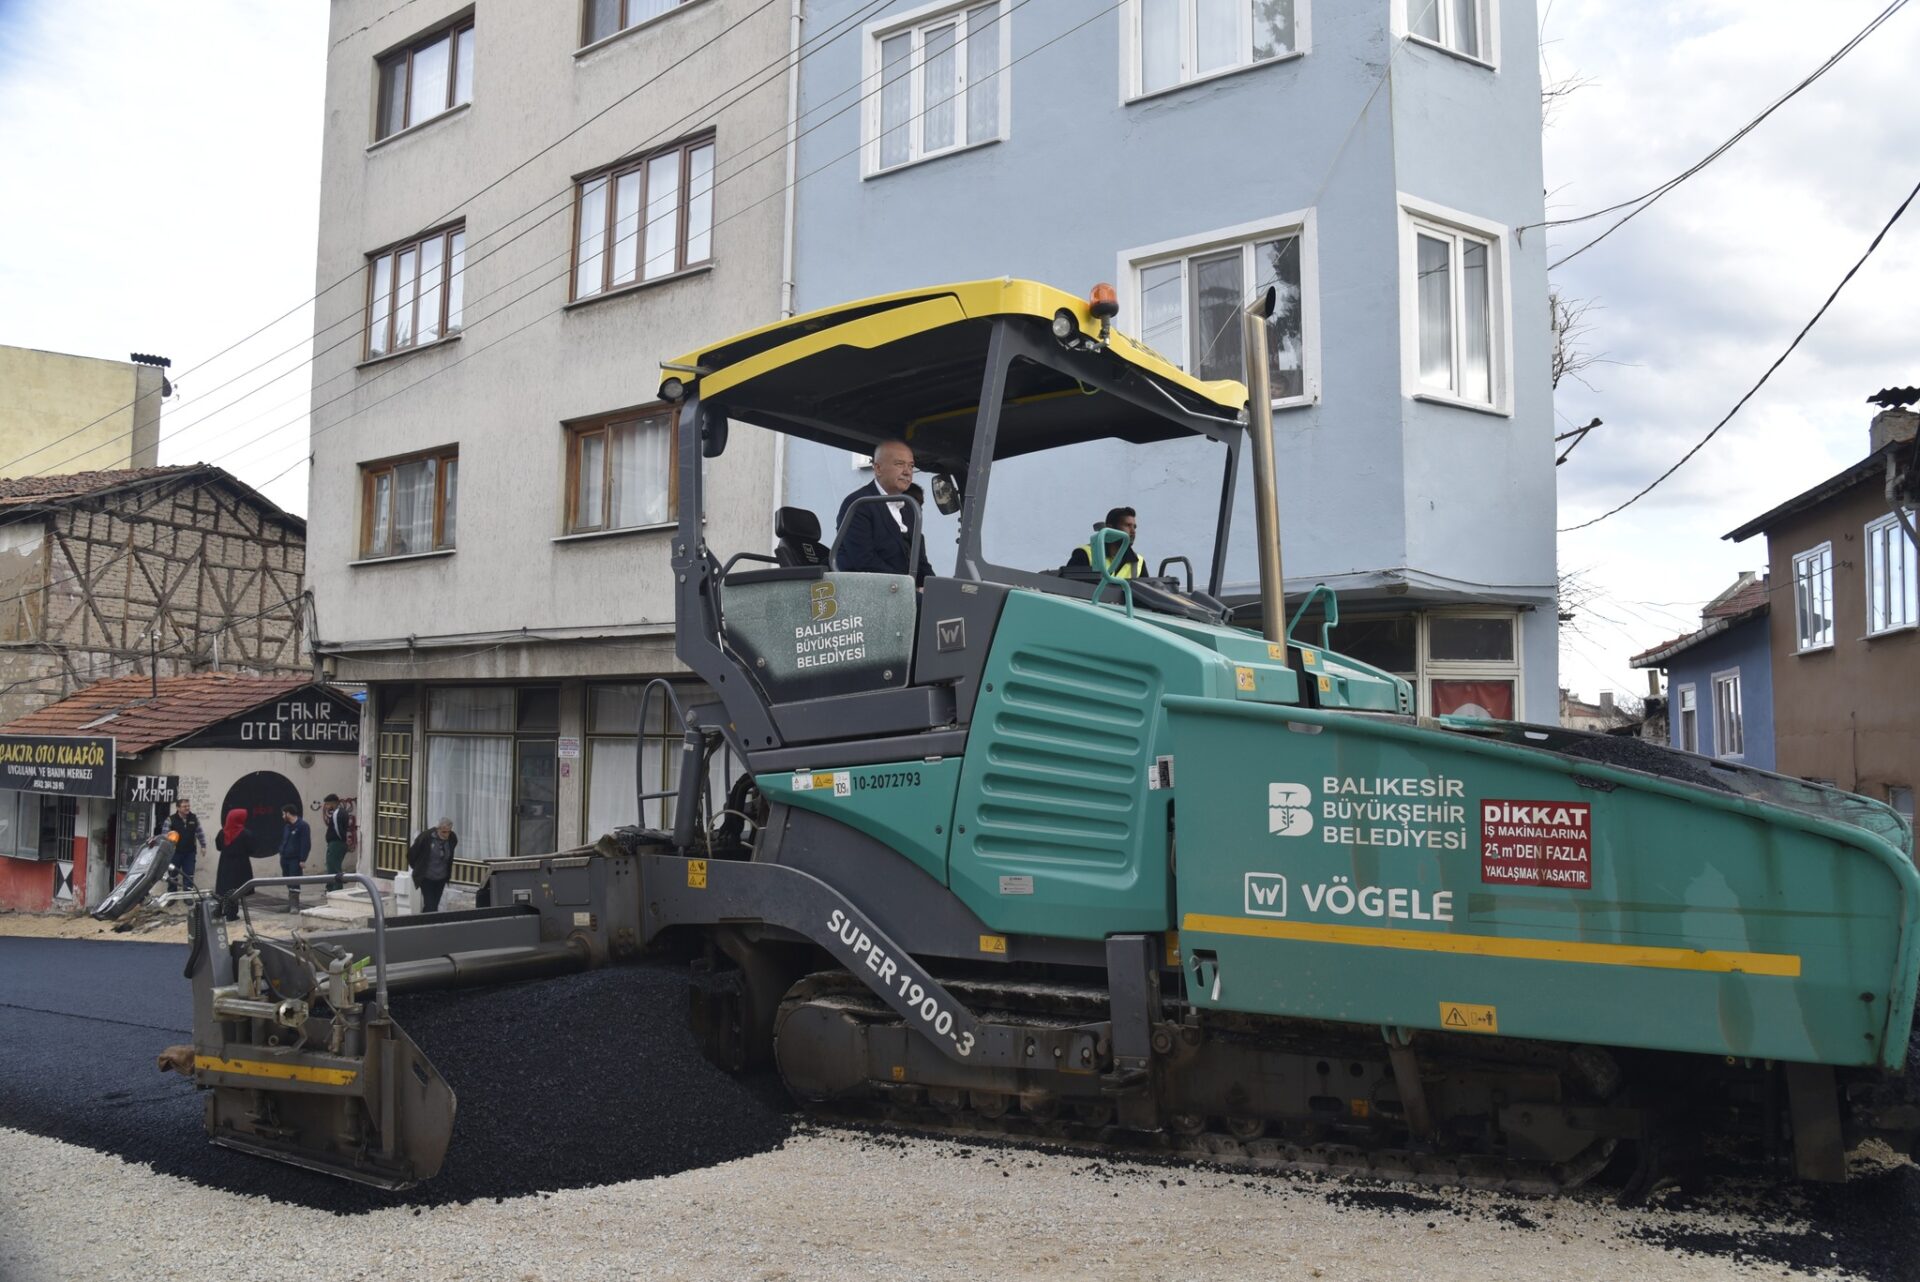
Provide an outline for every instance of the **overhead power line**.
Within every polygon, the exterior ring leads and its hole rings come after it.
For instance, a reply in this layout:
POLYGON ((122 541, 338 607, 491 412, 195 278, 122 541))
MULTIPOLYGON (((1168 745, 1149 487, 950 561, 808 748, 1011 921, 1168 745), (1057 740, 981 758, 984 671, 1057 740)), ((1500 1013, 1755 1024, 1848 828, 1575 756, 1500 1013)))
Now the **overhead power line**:
POLYGON ((1778 109, 1827 73, 1884 23, 1907 4, 1908 0, 1893 1, 1819 66, 1703 158, 1672 178, 1641 195, 1583 215, 1531 224, 1518 230, 1540 227, 1551 228, 1576 224, 1632 207, 1631 211, 1594 238, 1549 265, 1549 270, 1558 268, 1598 244, 1687 180, 1700 172, 1742 140, 1778 109))
POLYGON ((1695 456, 1744 406, 1763 386, 1825 314, 1846 286, 1877 249, 1889 232, 1920 193, 1920 184, 1916 184, 1857 260, 1848 270, 1812 317, 1755 383, 1713 428, 1675 463, 1641 490, 1619 505, 1587 521, 1556 531, 1564 533, 1587 528, 1624 510, 1638 501, 1670 477, 1695 456))

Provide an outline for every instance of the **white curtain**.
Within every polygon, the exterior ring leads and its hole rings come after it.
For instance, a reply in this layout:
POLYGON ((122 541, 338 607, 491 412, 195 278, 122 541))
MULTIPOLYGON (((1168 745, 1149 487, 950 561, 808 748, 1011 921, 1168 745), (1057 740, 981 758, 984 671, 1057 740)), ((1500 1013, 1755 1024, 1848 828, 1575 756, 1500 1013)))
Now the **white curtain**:
POLYGON ((1492 399, 1491 342, 1489 272, 1489 247, 1478 241, 1462 240, 1461 288, 1462 364, 1460 394, 1467 398, 1490 403, 1492 399))
POLYGON ((712 257, 712 226, 715 149, 709 144, 694 149, 689 154, 689 167, 686 262, 692 264, 705 261, 712 257))
POLYGON ((513 795, 513 739, 506 737, 428 735, 426 814, 420 828, 431 826, 444 816, 452 819, 462 858, 508 857, 512 854, 511 818, 513 795))
POLYGON ((1195 0, 1197 63, 1196 74, 1203 75, 1232 66, 1243 61, 1239 41, 1239 6, 1232 0, 1195 0))
POLYGON ((990 4, 973 9, 967 13, 968 32, 966 39, 967 87, 967 141, 976 143, 997 136, 999 130, 998 113, 1000 86, 998 76, 1001 48, 1001 33, 998 4, 990 4))
POLYGON ((1453 347, 1450 274, 1451 248, 1448 241, 1422 234, 1417 237, 1417 292, 1420 374, 1423 385, 1453 391, 1452 364, 1453 347))
POLYGON ((955 98, 958 66, 957 45, 960 24, 955 22, 926 30, 923 39, 923 81, 922 150, 924 154, 951 147, 955 142, 955 98))
POLYGON ((394 470, 395 491, 393 544, 392 551, 396 554, 428 552, 433 548, 434 528, 436 460, 426 459, 397 466, 394 470))
POLYGON ((618 528, 661 523, 669 519, 668 504, 671 446, 668 416, 658 416, 613 425, 610 430, 612 481, 612 526, 618 528))
POLYGON ((1141 88, 1144 93, 1169 87, 1179 81, 1181 45, 1180 0, 1140 0, 1141 56, 1141 88))
POLYGON ((589 743, 588 826, 584 838, 590 842, 619 826, 637 823, 635 760, 635 739, 594 737, 589 743))
POLYGON ((681 153, 675 151, 648 161, 647 176, 644 277, 652 280, 676 270, 681 153))
POLYGON ((911 114, 912 91, 910 74, 912 38, 910 32, 886 38, 881 43, 881 75, 880 112, 881 116, 880 167, 887 167, 905 163, 910 157, 909 118, 911 114))
POLYGON ((582 184, 580 190, 579 234, 576 256, 577 265, 574 294, 577 299, 597 294, 602 291, 605 263, 608 179, 599 177, 582 184))
POLYGON ((430 729, 438 731, 511 731, 513 726, 514 691, 511 687, 436 687, 429 690, 430 729))

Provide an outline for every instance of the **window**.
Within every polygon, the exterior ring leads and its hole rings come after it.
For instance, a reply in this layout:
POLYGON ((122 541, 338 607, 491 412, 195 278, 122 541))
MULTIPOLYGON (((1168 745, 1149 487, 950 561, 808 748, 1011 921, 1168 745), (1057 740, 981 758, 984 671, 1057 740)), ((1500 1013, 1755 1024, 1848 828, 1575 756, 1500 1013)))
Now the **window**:
POLYGON ((439 30, 416 43, 378 60, 377 141, 471 101, 474 45, 474 24, 470 17, 457 25, 439 30))
POLYGON ((1125 20, 1132 53, 1129 59, 1130 96, 1146 95, 1306 50, 1304 12, 1296 23, 1296 0, 1132 0, 1125 20))
MULTIPOLYGON (((1920 581, 1916 574, 1916 549, 1893 512, 1865 526, 1867 593, 1867 631, 1871 634, 1915 626, 1920 620, 1920 581)), ((1909 523, 1915 519, 1914 513, 1908 513, 1909 523)))
POLYGON ((674 519, 676 441, 673 410, 658 408, 626 412, 567 426, 568 533, 575 534, 662 524, 674 519))
POLYGON ((1406 274, 1403 290, 1405 356, 1409 394, 1504 412, 1508 402, 1504 260, 1505 228, 1456 214, 1437 216, 1408 207, 1403 242, 1403 262, 1406 274))
POLYGON ((1741 757, 1744 752, 1744 742, 1740 678, 1737 670, 1714 674, 1711 678, 1715 735, 1714 744, 1715 755, 1719 757, 1741 757))
POLYGON ((1497 720, 1514 720, 1518 713, 1517 614, 1509 612, 1468 614, 1430 613, 1424 616, 1424 693, 1431 715, 1471 716, 1497 720))
MULTIPOLYGON (((678 786, 683 729, 673 720, 667 700, 658 693, 649 701, 641 773, 636 773, 635 750, 642 684, 594 685, 588 688, 586 830, 583 838, 589 842, 618 827, 642 822, 637 796, 642 778, 647 792, 663 792, 678 786)), ((717 816, 740 766, 726 749, 711 759, 707 808, 717 816)), ((664 827, 673 823, 674 798, 649 799, 643 810, 646 824, 664 827)), ((684 705, 706 693, 704 686, 684 684, 677 687, 684 705)))
POLYGON ((463 323, 465 233, 463 224, 433 232, 421 238, 386 250, 369 258, 366 353, 367 359, 434 342, 458 333, 463 323))
POLYGON ((41 798, 39 794, 4 790, 0 795, 0 856, 37 861, 43 857, 41 840, 42 818, 41 798))
POLYGON ((714 140, 710 137, 676 146, 578 181, 573 296, 576 301, 618 288, 671 275, 712 259, 714 140))
POLYGON ((916 16, 910 23, 869 28, 865 55, 867 91, 863 121, 867 175, 1006 137, 1010 85, 1001 71, 1009 62, 1010 39, 1006 0, 993 0, 986 4, 944 9, 932 18, 916 16))
POLYGON ((1832 552, 1830 543, 1823 543, 1818 547, 1793 557, 1793 571, 1797 648, 1801 652, 1831 647, 1834 642, 1834 627, 1832 615, 1832 552))
POLYGON ((434 688, 428 691, 426 814, 422 829, 450 817, 459 840, 458 855, 465 860, 510 855, 514 784, 515 691, 511 686, 434 688))
POLYGON ((1696 687, 1690 684, 1679 687, 1676 705, 1677 714, 1675 728, 1677 747, 1686 752, 1699 752, 1696 687))
POLYGON ((422 554, 454 548, 456 540, 458 453, 451 450, 363 466, 363 509, 361 555, 364 559, 422 554))
POLYGON ((626 29, 655 19, 689 2, 689 0, 586 0, 583 15, 582 46, 591 45, 626 29))
POLYGON ((1914 789, 1910 786, 1888 785, 1888 805, 1906 819, 1910 826, 1915 821, 1915 804, 1914 789))
POLYGON ((1311 214, 1298 214, 1263 225, 1256 224, 1134 250, 1121 255, 1122 278, 1130 281, 1135 303, 1124 313, 1139 316, 1139 338, 1174 364, 1203 379, 1244 379, 1242 308, 1268 286, 1276 287, 1278 303, 1267 327, 1269 377, 1274 405, 1307 404, 1318 395, 1317 309, 1312 290, 1314 271, 1311 214))
POLYGON ((1494 29, 1492 7, 1497 0, 1405 0, 1407 32, 1416 38, 1472 59, 1487 63, 1494 62, 1494 29))

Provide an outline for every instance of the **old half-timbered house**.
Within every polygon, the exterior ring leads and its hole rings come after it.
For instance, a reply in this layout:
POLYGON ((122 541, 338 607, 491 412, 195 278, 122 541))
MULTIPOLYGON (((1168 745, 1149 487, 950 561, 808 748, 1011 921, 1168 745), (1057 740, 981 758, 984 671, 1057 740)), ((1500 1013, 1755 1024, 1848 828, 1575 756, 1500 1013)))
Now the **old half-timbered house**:
POLYGON ((304 644, 305 523, 219 467, 197 464, 0 479, 0 724, 15 720, 97 681, 132 673, 178 675, 210 670, 265 676, 311 672, 304 644))

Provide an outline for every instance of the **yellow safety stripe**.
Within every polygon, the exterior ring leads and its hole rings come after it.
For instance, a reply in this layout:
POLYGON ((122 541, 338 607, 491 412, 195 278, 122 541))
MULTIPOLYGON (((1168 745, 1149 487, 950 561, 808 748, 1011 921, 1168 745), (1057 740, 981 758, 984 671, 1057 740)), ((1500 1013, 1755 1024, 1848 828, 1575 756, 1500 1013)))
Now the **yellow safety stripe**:
POLYGON ((356 1080, 358 1074, 356 1070, 319 1067, 251 1060, 230 1059, 205 1055, 195 1055, 194 1062, 195 1069, 244 1076, 297 1081, 344 1087, 356 1080))
POLYGON ((1739 973, 1794 978, 1801 976, 1801 958, 1797 955, 1472 935, 1188 913, 1183 922, 1183 931, 1454 954, 1721 973, 1739 973))

